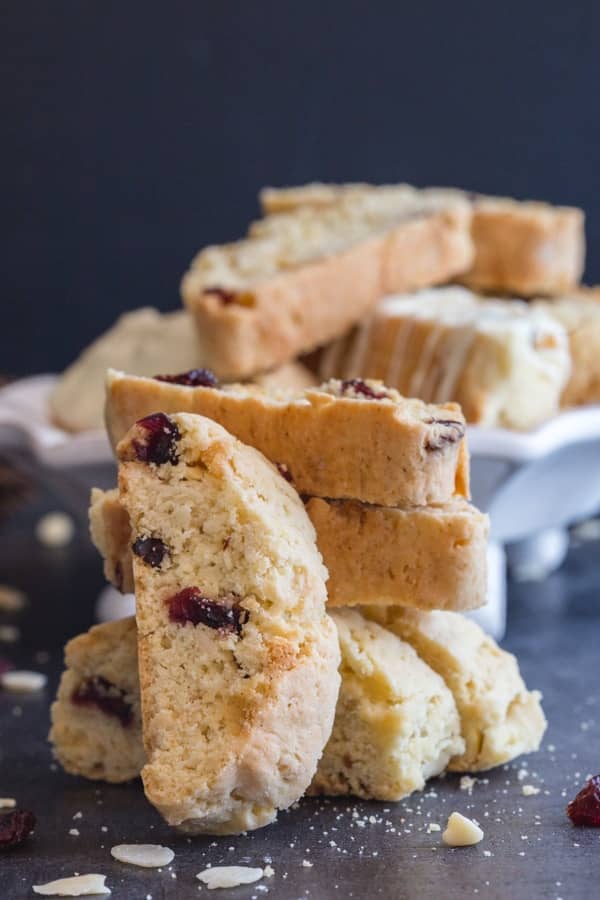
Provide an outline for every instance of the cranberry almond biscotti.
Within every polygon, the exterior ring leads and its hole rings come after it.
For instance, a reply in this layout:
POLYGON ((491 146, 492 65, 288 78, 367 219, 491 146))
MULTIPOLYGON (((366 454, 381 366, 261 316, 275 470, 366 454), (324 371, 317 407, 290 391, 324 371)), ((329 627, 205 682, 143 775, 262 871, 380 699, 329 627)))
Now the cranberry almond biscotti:
POLYGON ((404 186, 382 197, 348 197, 319 210, 308 208, 271 216, 252 224, 248 237, 234 244, 207 247, 196 256, 182 282, 181 293, 187 308, 193 313, 206 362, 218 375, 239 379, 253 372, 279 364, 338 336, 361 319, 383 294, 442 283, 468 269, 474 256, 470 233, 471 206, 459 196, 431 196, 404 186))
MULTIPOLYGON (((397 800, 422 787, 427 779, 442 772, 451 757, 462 752, 464 743, 460 735, 460 723, 454 700, 443 680, 419 659, 413 649, 390 632, 350 610, 334 613, 342 657, 342 681, 333 731, 321 759, 309 793, 352 794, 366 799, 397 800)), ((52 712, 55 723, 50 736, 56 757, 68 771, 88 778, 119 782, 138 776, 145 762, 139 704, 135 619, 129 618, 119 622, 100 625, 71 641, 67 647, 67 665, 52 712), (103 693, 89 690, 104 680, 100 673, 106 670, 100 650, 113 662, 110 687, 115 705, 107 704, 103 693), (73 667, 75 653, 87 652, 86 676, 73 667), (83 692, 88 699, 85 706, 78 699, 83 692)))
MULTIPOLYGON (((368 799, 395 800, 422 787, 425 780, 447 767, 460 771, 483 771, 538 748, 546 725, 536 692, 528 692, 520 677, 514 657, 500 650, 475 624, 458 615, 393 613, 393 629, 380 625, 353 610, 334 611, 342 656, 341 671, 342 680, 334 727, 309 791, 313 793, 352 794, 368 799)), ((68 771, 90 778, 118 782, 138 775, 144 760, 139 704, 135 621, 131 619, 97 626, 69 643, 67 650, 67 665, 52 712, 54 725, 51 734, 55 755, 68 771), (104 655, 111 661, 110 684, 106 687, 104 655), (84 669, 75 661, 75 651, 87 656, 84 669)))
POLYGON ((204 372, 190 384, 189 375, 140 378, 109 370, 106 388, 106 424, 113 447, 136 420, 154 412, 193 412, 213 419, 245 443, 255 447, 277 466, 283 466, 298 493, 329 498, 350 498, 385 506, 444 503, 455 495, 469 497, 469 466, 464 417, 456 404, 429 406, 419 401, 407 399, 378 382, 355 380, 343 382, 334 380, 303 392, 269 391, 246 385, 218 385, 212 373, 204 372))
POLYGON ((370 606, 361 608, 362 613, 410 644, 424 661, 443 678, 453 694, 461 720, 461 732, 465 740, 465 750, 450 761, 448 769, 456 771, 482 771, 505 763, 522 754, 532 752, 538 749, 547 724, 540 702, 541 696, 538 691, 529 691, 524 683, 515 656, 501 649, 474 621, 455 613, 438 611, 425 612, 399 608, 370 606))
POLYGON ((316 546, 313 528, 295 491, 255 449, 243 445, 217 424, 199 416, 180 414, 168 417, 160 412, 137 423, 118 445, 120 498, 131 523, 143 732, 147 761, 141 773, 147 797, 170 823, 192 833, 234 833, 266 825, 304 793, 313 776, 332 725, 339 684, 339 649, 335 627, 325 612, 327 574, 316 546))
POLYGON ((138 776, 145 762, 142 735, 137 649, 137 632, 134 618, 129 618, 92 627, 88 632, 70 640, 65 649, 65 670, 61 678, 56 700, 51 708, 52 725, 49 737, 56 757, 67 772, 89 778, 118 783, 138 776))
MULTIPOLYGON (((472 610, 485 604, 487 585, 486 553, 489 518, 462 499, 441 506, 400 509, 372 506, 354 501, 329 501, 318 498, 305 498, 305 507, 316 531, 318 547, 329 573, 327 586, 329 607, 363 604, 398 604, 423 609, 472 610)), ((106 578, 123 592, 133 592, 131 537, 128 514, 120 502, 117 490, 105 491, 92 489, 89 517, 92 540, 102 556, 106 578)))
POLYGON ((568 381, 571 365, 568 339, 564 327, 543 309, 516 300, 484 299, 461 287, 446 287, 413 294, 384 298, 377 306, 373 315, 353 332, 330 345, 323 353, 320 364, 322 377, 352 378, 356 376, 381 379, 402 393, 430 402, 457 401, 469 423, 518 429, 531 429, 559 411, 562 392, 568 381))
MULTIPOLYGON (((490 292, 515 293, 523 296, 554 295, 566 292, 579 283, 583 271, 585 252, 584 215, 581 209, 531 201, 519 201, 464 192, 456 189, 430 188, 421 192, 423 196, 436 199, 438 203, 461 199, 472 206, 471 235, 475 251, 471 266, 457 279, 473 289, 490 292)), ((268 214, 290 212, 303 208, 323 209, 344 199, 358 201, 368 198, 379 202, 403 189, 410 190, 407 185, 381 186, 362 184, 339 185, 312 183, 304 186, 280 189, 266 188, 259 194, 263 211, 268 214)))

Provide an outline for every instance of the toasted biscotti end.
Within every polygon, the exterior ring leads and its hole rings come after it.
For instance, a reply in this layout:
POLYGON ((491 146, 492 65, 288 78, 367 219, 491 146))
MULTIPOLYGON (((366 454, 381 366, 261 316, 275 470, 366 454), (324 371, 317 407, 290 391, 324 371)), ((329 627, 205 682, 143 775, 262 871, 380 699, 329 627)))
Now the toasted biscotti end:
POLYGON ((474 622, 456 613, 439 611, 425 612, 414 610, 371 606, 363 608, 363 613, 409 643, 424 661, 442 677, 453 694, 461 720, 461 730, 465 743, 465 751, 450 760, 449 769, 457 771, 482 771, 507 762, 525 753, 533 752, 539 748, 547 723, 540 704, 541 696, 538 691, 529 691, 522 680, 516 658, 502 649, 474 622))
POLYGON ((76 432, 103 428, 104 381, 107 368, 111 366, 141 375, 149 375, 174 368, 188 369, 201 364, 201 352, 193 320, 185 310, 163 314, 152 308, 143 308, 121 315, 114 324, 88 347, 79 356, 59 377, 49 397, 49 413, 53 423, 70 432, 76 432))
POLYGON ((532 305, 557 320, 566 330, 568 337, 572 363, 571 374, 562 394, 561 404, 564 408, 600 402, 600 288, 582 288, 567 295, 547 300, 537 300, 532 305))
POLYGON ((66 771, 92 779, 118 783, 137 777, 144 762, 144 755, 141 737, 141 718, 138 683, 135 621, 131 618, 92 627, 90 631, 69 641, 65 650, 66 668, 62 675, 56 700, 51 707, 52 726, 49 737, 55 756, 66 771))
POLYGON ((362 318, 382 294, 396 290, 410 290, 446 281, 469 268, 474 253, 470 233, 471 206, 463 198, 431 197, 408 188, 374 196, 350 196, 320 208, 307 207, 271 216, 252 224, 247 238, 236 243, 206 248, 194 259, 180 286, 183 301, 196 318, 199 337, 209 366, 221 377, 240 379, 257 370, 280 364, 341 334, 362 318))
POLYGON ((455 495, 469 497, 469 461, 465 435, 465 419, 455 403, 428 405, 421 401, 406 399, 379 382, 356 379, 342 382, 334 380, 299 393, 291 391, 266 391, 252 385, 190 386, 127 375, 110 370, 107 377, 106 414, 107 429, 114 446, 133 422, 160 409, 164 412, 193 412, 213 419, 244 442, 261 451, 271 462, 287 468, 299 493, 330 498, 351 498, 386 506, 444 503, 455 495))
POLYGON ((329 572, 328 591, 328 607, 363 604, 408 606, 426 610, 439 609, 462 611, 478 608, 486 603, 488 517, 464 500, 458 499, 442 505, 414 507, 405 509, 374 506, 352 501, 307 498, 306 508, 317 533, 317 542, 329 572))
POLYGON ((538 202, 520 202, 503 198, 477 197, 474 204, 472 230, 476 253, 472 268, 459 279, 471 288, 484 291, 498 291, 526 296, 561 294, 575 287, 581 279, 585 257, 584 214, 582 210, 571 207, 560 207, 538 202))
POLYGON ((120 500, 118 488, 105 491, 98 488, 92 488, 90 499, 89 514, 90 535, 93 543, 100 553, 103 561, 104 574, 107 580, 123 593, 133 593, 135 589, 133 576, 131 528, 127 511, 120 500))
POLYGON ((459 718, 452 696, 442 679, 421 660, 410 646, 385 629, 352 610, 335 610, 332 614, 338 630, 342 659, 341 667, 342 681, 333 730, 310 790, 314 794, 350 794, 366 799, 394 801, 423 788, 427 779, 442 772, 451 758, 463 751, 459 718))
POLYGON ((142 772, 146 795, 170 823, 190 832, 233 833, 266 825, 303 794, 312 778, 331 729, 339 684, 339 650, 335 627, 325 612, 325 570, 316 547, 314 530, 294 489, 256 450, 243 445, 214 422, 199 416, 157 414, 137 423, 118 446, 120 498, 131 522, 144 740, 148 761, 142 772))

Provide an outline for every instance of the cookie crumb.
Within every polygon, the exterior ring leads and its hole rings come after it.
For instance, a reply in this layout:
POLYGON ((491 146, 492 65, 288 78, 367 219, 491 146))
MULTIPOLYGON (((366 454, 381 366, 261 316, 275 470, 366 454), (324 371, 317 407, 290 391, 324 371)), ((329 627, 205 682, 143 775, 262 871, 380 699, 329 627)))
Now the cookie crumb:
POLYGON ((453 812, 448 819, 446 830, 443 832, 442 839, 445 844, 453 847, 474 845, 478 843, 483 839, 484 833, 477 823, 457 812, 453 812))
POLYGON ((7 671, 0 677, 0 684, 2 688, 8 691, 19 693, 31 693, 39 691, 43 689, 47 682, 47 677, 44 673, 22 670, 7 671))
POLYGON ((145 844, 124 844, 112 846, 111 851, 111 856, 121 862, 147 868, 157 868, 168 865, 173 861, 175 855, 172 849, 161 845, 145 844))
POLYGON ((76 828, 71 828, 68 833, 72 836, 79 836, 80 834, 79 830, 76 828))
POLYGON ((477 782, 476 778, 467 775, 460 777, 460 790, 467 791, 471 795, 473 788, 477 782))
POLYGON ((302 867, 308 868, 313 867, 313 863, 306 859, 303 859, 302 863, 302 867))
POLYGON ((220 888, 232 888, 244 884, 250 884, 259 880, 263 877, 264 873, 263 869, 243 866, 217 866, 213 867, 209 867, 195 876, 206 885, 209 890, 220 888))
POLYGON ((73 538, 75 531, 75 526, 71 517, 63 512, 55 511, 46 514, 40 518, 34 531, 39 542, 45 546, 51 548, 58 548, 67 546, 73 538))
POLYGON ((435 823, 429 823, 426 830, 428 834, 441 831, 441 827, 439 824, 435 823))
POLYGON ((263 872, 265 877, 269 878, 273 876, 275 874, 275 870, 273 869, 271 865, 267 864, 264 868, 263 872))
POLYGON ((533 796, 539 794, 541 789, 530 784, 526 784, 522 786, 522 792, 523 796, 533 796))
POLYGON ((32 888, 34 893, 45 896, 70 896, 74 897, 88 895, 107 895, 111 893, 110 889, 105 885, 106 876, 97 874, 89 874, 59 879, 42 885, 34 885, 32 888))

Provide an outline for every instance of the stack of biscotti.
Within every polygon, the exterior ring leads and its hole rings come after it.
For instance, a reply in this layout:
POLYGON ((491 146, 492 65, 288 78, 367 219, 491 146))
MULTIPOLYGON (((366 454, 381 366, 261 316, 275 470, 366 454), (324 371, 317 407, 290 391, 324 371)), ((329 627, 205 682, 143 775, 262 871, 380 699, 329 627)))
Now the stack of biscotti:
MULTIPOLYGON (((262 453, 281 470, 302 497, 317 534, 317 542, 329 572, 328 599, 330 607, 372 602, 458 610, 474 609, 485 603, 487 518, 469 504, 469 468, 464 419, 456 404, 432 405, 404 398, 379 382, 333 381, 301 392, 271 391, 244 385, 218 385, 215 379, 190 387, 186 374, 165 380, 138 377, 110 371, 107 378, 106 419, 109 436, 114 448, 135 421, 158 410, 168 413, 183 411, 207 416, 262 453)), ((106 559, 106 575, 123 589, 131 589, 130 565, 118 555, 124 544, 114 538, 124 533, 126 525, 114 497, 96 493, 92 504, 92 532, 106 559)))

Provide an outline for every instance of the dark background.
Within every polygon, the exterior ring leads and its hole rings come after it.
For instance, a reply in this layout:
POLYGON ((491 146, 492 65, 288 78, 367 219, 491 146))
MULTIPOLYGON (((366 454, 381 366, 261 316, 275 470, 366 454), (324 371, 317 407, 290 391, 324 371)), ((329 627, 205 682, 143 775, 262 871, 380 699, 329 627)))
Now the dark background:
POLYGON ((122 310, 148 304, 167 309, 178 306, 178 281, 191 256, 204 244, 238 237, 257 210, 255 196, 261 184, 300 183, 310 179, 395 181, 447 185, 584 206, 588 213, 588 281, 600 280, 600 259, 592 254, 600 235, 600 119, 598 115, 600 8, 598 0, 488 3, 484 2, 273 2, 132 2, 128 0, 10 0, 2 6, 0 34, 0 88, 3 112, 0 149, 3 204, 1 370, 15 374, 61 369, 122 310))

